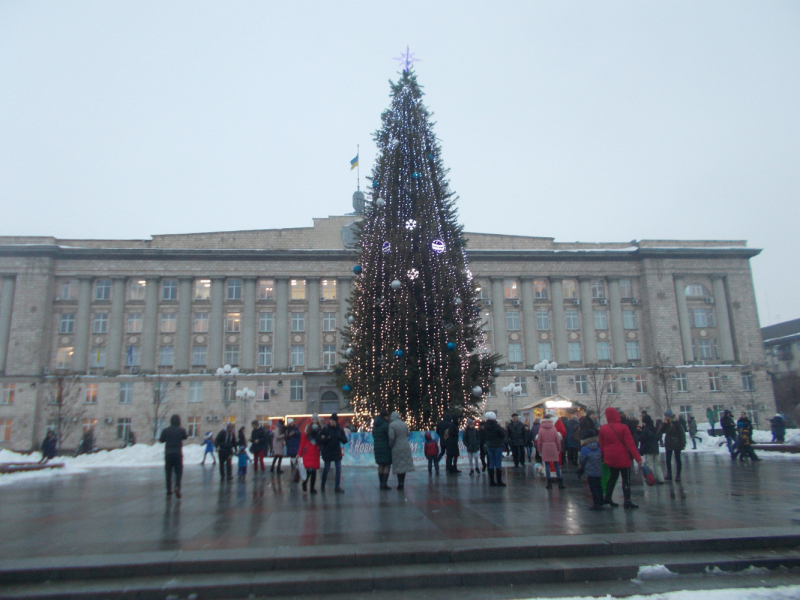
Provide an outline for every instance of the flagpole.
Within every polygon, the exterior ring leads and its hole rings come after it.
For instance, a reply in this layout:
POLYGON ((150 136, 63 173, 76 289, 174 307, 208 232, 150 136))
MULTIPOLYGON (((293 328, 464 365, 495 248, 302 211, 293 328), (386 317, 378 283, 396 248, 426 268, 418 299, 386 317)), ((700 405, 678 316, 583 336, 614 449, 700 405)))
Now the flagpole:
POLYGON ((357 191, 360 191, 360 147, 357 143, 357 191))

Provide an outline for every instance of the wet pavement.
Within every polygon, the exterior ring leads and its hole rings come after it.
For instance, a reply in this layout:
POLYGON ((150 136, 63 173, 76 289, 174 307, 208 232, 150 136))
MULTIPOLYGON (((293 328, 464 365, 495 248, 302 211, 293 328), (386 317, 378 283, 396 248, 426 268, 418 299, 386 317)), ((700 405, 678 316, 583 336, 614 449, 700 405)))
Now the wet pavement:
MULTIPOLYGON (((587 510, 591 497, 584 478, 580 483, 574 473, 565 473, 566 490, 546 490, 542 479, 535 477, 531 468, 506 468, 508 488, 489 488, 487 477, 449 476, 429 477, 425 470, 408 475, 405 490, 379 491, 376 469, 344 468, 344 494, 334 494, 330 484, 326 493, 311 496, 289 480, 288 473, 281 476, 249 477, 246 482, 220 483, 216 468, 186 464, 182 499, 165 500, 162 469, 156 468, 96 469, 84 474, 25 481, 1 487, 2 517, 0 524, 0 559, 178 550, 203 550, 384 542, 449 540, 547 535, 598 534, 786 526, 800 526, 800 462, 768 459, 756 464, 732 462, 724 456, 685 455, 683 483, 647 488, 634 476, 633 500, 641 505, 639 510, 608 509, 600 514, 587 510)), ((614 497, 622 501, 619 487, 614 497)))

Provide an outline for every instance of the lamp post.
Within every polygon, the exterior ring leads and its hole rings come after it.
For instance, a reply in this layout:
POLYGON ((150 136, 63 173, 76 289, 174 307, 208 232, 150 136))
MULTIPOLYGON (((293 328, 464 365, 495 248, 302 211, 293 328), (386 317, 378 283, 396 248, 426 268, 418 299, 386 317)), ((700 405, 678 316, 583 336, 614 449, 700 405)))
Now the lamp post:
POLYGON ((228 364, 223 367, 221 367, 216 370, 216 376, 220 377, 222 384, 222 402, 227 412, 233 401, 230 391, 232 387, 234 390, 236 386, 236 379, 239 373, 239 369, 228 364))
POLYGON ((522 388, 520 384, 516 383, 512 383, 502 388, 502 391, 506 396, 508 400, 512 415, 516 410, 516 398, 520 396, 522 392, 522 388))
MULTIPOLYGON (((544 373, 546 375, 555 371, 558 367, 558 363, 554 361, 549 361, 546 359, 535 365, 533 369, 535 373, 544 373)), ((552 395, 549 391, 548 389, 548 395, 552 395)), ((535 379, 538 380, 538 376, 535 376, 535 379)))
POLYGON ((248 422, 248 412, 249 402, 255 398, 256 392, 245 387, 241 390, 237 390, 235 394, 237 399, 241 400, 244 404, 244 421, 246 425, 248 422))

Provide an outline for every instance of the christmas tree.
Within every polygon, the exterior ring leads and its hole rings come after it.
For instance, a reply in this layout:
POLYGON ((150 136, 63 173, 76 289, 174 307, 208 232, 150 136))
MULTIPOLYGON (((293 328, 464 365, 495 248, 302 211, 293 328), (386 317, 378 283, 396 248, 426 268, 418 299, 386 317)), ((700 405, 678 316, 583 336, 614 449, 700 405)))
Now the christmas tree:
POLYGON ((379 153, 372 175, 371 197, 360 225, 360 260, 353 270, 356 276, 352 293, 349 326, 344 329, 344 362, 341 366, 341 381, 359 421, 366 422, 380 410, 398 411, 413 430, 433 426, 446 412, 466 415, 479 413, 498 357, 488 355, 479 318, 478 288, 468 268, 464 236, 456 217, 455 196, 449 188, 440 154, 440 147, 429 123, 430 114, 422 102, 423 94, 408 61, 399 81, 391 84, 391 106, 382 114, 382 127, 374 134, 379 153))

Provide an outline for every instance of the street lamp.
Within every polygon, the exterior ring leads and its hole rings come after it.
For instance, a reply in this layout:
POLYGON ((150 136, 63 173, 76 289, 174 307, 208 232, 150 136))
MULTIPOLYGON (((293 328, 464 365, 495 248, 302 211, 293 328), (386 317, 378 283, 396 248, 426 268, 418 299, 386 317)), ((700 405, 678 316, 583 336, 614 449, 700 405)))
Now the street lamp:
POLYGON ((248 421, 248 411, 249 401, 253 400, 256 396, 256 392, 245 387, 241 390, 237 390, 235 393, 237 399, 241 400, 244 404, 244 421, 246 425, 248 421))
POLYGON ((515 403, 515 399, 522 394, 522 388, 520 384, 516 383, 512 383, 502 388, 502 391, 507 397, 512 414, 516 411, 515 403))
MULTIPOLYGON (((557 362, 545 359, 533 366, 534 373, 545 373, 546 375, 556 370, 558 366, 557 362)), ((545 390, 548 395, 554 395, 550 393, 553 390, 549 387, 546 387, 545 390)), ((544 383, 549 383, 546 378, 544 383)), ((538 380, 538 376, 535 376, 535 380, 538 380)))
POLYGON ((228 364, 223 367, 221 367, 216 370, 216 376, 220 377, 222 384, 222 401, 227 411, 229 406, 233 401, 230 392, 231 387, 235 389, 236 383, 236 379, 239 373, 239 369, 228 364))

